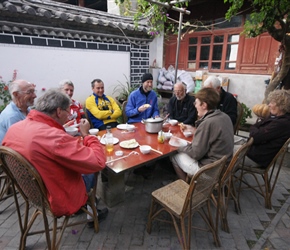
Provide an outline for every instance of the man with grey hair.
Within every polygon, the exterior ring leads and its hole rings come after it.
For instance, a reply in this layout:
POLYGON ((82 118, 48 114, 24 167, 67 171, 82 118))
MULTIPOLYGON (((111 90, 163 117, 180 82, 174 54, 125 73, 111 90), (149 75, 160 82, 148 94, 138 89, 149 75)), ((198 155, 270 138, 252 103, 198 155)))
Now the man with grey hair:
MULTIPOLYGON (((69 97, 57 89, 51 89, 38 99, 34 110, 31 110, 26 119, 15 124, 10 127, 3 140, 3 145, 12 148, 26 158, 38 171, 48 191, 48 198, 53 213, 57 216, 70 215, 76 213, 86 202, 88 198, 87 192, 94 188, 96 184, 95 174, 104 169, 106 159, 103 148, 96 136, 89 135, 90 123, 85 119, 81 119, 80 124, 80 130, 81 138, 72 136, 66 133, 63 126, 71 114, 69 109, 71 101, 69 97)), ((99 220, 104 219, 108 213, 107 207, 102 210, 98 210, 98 216, 99 220)))
POLYGON ((202 86, 206 88, 211 88, 215 89, 220 96, 220 101, 217 108, 224 112, 225 113, 229 116, 234 126, 236 124, 237 118, 237 101, 235 97, 230 93, 227 92, 222 88, 220 80, 215 76, 209 76, 205 81, 202 86))
POLYGON ((183 123, 186 124, 194 125, 195 122, 197 118, 197 114, 196 109, 194 105, 195 99, 195 97, 191 96, 186 93, 186 86, 181 82, 177 82, 174 86, 174 95, 169 101, 168 108, 169 118, 178 120, 178 121, 183 123))
POLYGON ((7 131, 11 125, 15 123, 25 119, 30 110, 30 106, 34 106, 34 99, 36 98, 35 89, 35 85, 25 80, 15 80, 9 84, 9 92, 11 96, 12 100, 0 114, 0 145, 7 131))
POLYGON ((75 124, 79 124, 81 119, 82 118, 86 118, 82 105, 76 100, 72 99, 74 91, 74 84, 69 79, 65 79, 61 81, 60 81, 59 85, 63 92, 67 94, 70 98, 72 102, 71 103, 70 107, 70 111, 72 115, 72 118, 75 122, 75 124))

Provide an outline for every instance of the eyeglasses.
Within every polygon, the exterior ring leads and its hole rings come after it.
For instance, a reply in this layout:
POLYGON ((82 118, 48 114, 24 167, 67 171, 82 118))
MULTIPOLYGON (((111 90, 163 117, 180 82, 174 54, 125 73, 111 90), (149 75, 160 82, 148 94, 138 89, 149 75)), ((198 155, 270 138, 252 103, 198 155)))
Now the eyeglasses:
POLYGON ((37 90, 33 89, 29 89, 31 90, 23 91, 17 91, 28 95, 36 94, 37 92, 37 90))
POLYGON ((62 109, 68 113, 67 119, 68 118, 70 120, 74 119, 74 115, 70 113, 70 112, 65 109, 62 109))
POLYGON ((183 90, 175 90, 174 93, 183 93, 185 91, 183 90))

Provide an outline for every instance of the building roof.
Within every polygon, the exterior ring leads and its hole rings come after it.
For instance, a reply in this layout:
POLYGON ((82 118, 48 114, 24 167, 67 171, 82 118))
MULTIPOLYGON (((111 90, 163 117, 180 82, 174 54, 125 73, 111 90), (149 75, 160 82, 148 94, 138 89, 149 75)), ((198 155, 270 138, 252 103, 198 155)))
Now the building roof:
POLYGON ((0 0, 0 31, 7 33, 17 33, 30 35, 43 36, 72 39, 126 43, 131 42, 139 44, 145 44, 152 40, 147 33, 149 29, 146 20, 140 20, 136 28, 132 18, 120 16, 78 6, 71 5, 48 0, 44 1, 40 0, 0 0))

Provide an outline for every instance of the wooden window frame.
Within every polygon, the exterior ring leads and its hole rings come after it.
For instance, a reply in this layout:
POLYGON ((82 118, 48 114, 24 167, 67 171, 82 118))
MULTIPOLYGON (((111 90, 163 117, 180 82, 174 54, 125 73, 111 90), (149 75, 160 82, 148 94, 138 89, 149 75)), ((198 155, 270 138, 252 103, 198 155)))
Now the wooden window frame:
POLYGON ((240 57, 239 52, 240 54, 240 48, 241 44, 243 44, 242 40, 243 40, 240 34, 242 32, 242 28, 228 28, 230 29, 211 30, 213 31, 199 32, 193 33, 187 37, 185 42, 186 46, 186 51, 184 63, 186 70, 190 71, 203 70, 207 70, 210 72, 215 72, 219 73, 223 72, 230 73, 236 73, 238 70, 238 66, 239 62, 238 61, 240 57), (200 60, 202 43, 201 42, 202 37, 206 37, 211 36, 211 41, 209 44, 210 48, 209 55, 209 60, 200 60), (237 44, 238 46, 237 56, 235 61, 226 60, 227 48, 228 44, 237 44), (221 60, 212 60, 214 45, 220 45, 222 44, 223 46, 221 60), (189 53, 189 46, 197 46, 196 53, 196 60, 194 61, 188 59, 189 53), (231 35, 240 35, 238 42, 228 42, 228 37, 231 35), (236 66, 235 69, 226 69, 225 66, 227 62, 235 62, 236 66), (214 42, 214 36, 224 36, 223 42, 217 43, 214 42), (220 69, 211 68, 213 62, 220 62, 221 66, 220 69), (208 62, 208 68, 199 68, 200 62, 208 62), (190 38, 197 38, 197 44, 191 45, 189 43, 190 38), (195 63, 197 68, 188 68, 189 63, 195 63))

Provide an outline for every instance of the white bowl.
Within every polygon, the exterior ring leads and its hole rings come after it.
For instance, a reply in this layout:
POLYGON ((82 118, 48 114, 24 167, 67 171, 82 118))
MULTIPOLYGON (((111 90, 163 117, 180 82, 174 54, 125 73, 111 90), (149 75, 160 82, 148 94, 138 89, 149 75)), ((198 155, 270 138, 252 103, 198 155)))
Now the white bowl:
POLYGON ((66 132, 71 135, 74 136, 78 133, 78 129, 73 127, 69 127, 65 128, 66 132))
POLYGON ((140 150, 142 154, 146 154, 150 153, 151 149, 151 146, 147 145, 142 145, 141 147, 140 145, 140 150))
POLYGON ((186 131, 183 133, 185 137, 189 137, 193 135, 192 132, 188 131, 186 131))
POLYGON ((89 133, 92 135, 97 135, 99 131, 99 129, 95 128, 91 129, 90 128, 89 133))
POLYGON ((178 121, 179 120, 171 119, 170 118, 169 123, 173 126, 177 125, 178 121))
POLYGON ((168 132, 164 132, 164 134, 165 140, 169 140, 172 136, 172 133, 168 132))

